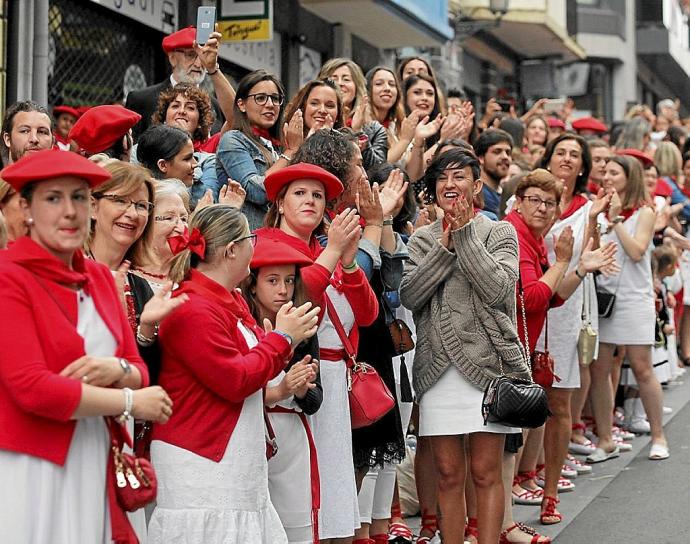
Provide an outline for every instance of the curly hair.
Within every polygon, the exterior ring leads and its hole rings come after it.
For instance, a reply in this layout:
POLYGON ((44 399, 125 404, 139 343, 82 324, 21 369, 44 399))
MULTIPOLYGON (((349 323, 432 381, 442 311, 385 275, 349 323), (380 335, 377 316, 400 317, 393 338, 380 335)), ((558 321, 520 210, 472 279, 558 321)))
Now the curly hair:
POLYGON ((208 139, 211 127, 215 119, 215 115, 211 103, 210 96, 203 90, 193 85, 184 83, 180 83, 169 89, 164 90, 159 94, 157 108, 152 115, 151 120, 153 125, 165 124, 166 117, 169 106, 177 97, 181 95, 188 100, 195 101, 199 114, 199 118, 197 126, 191 135, 193 140, 202 142, 208 139))

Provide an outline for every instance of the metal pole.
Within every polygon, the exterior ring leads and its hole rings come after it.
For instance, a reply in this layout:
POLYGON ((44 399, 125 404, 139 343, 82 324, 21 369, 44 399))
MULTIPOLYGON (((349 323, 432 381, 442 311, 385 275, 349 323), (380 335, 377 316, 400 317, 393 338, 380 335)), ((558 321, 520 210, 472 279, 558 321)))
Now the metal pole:
POLYGON ((48 81, 49 27, 49 0, 37 0, 35 5, 34 18, 34 39, 33 62, 32 87, 32 99, 43 106, 48 106, 48 81))

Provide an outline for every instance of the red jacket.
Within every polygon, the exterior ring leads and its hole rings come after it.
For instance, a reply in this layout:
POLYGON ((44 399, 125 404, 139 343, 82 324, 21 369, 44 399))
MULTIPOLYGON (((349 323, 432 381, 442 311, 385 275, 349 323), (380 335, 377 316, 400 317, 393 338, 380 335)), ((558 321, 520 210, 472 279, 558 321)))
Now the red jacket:
POLYGON ((166 318, 161 325, 159 335, 162 348, 162 360, 159 381, 173 400, 173 414, 167 424, 154 426, 153 439, 167 442, 217 462, 222 459, 246 398, 262 388, 286 366, 290 352, 290 346, 284 337, 275 333, 264 335, 252 318, 248 307, 237 290, 231 293, 222 286, 196 270, 192 270, 189 279, 184 281, 174 295, 189 294, 189 300, 166 318), (239 319, 255 333, 260 343, 250 350, 238 326, 239 319))
MULTIPOLYGON (((0 449, 24 453, 64 465, 77 421, 70 419, 81 401, 82 385, 80 381, 58 375, 63 368, 85 354, 83 338, 77 333, 77 297, 75 291, 55 281, 59 275, 77 274, 69 271, 61 262, 28 238, 24 237, 17 240, 10 249, 0 252, 0 352, 0 449)), ((116 356, 125 358, 140 370, 143 385, 148 385, 148 370, 140 357, 111 273, 105 266, 83 258, 80 252, 74 258, 74 266, 87 280, 86 286, 99 313, 117 342, 116 356)))

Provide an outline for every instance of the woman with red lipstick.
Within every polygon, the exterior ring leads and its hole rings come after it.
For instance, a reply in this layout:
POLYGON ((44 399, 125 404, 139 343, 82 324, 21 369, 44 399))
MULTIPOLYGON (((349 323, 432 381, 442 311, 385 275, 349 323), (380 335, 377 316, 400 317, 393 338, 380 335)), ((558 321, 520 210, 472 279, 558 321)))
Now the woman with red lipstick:
POLYGON ((2 170, 2 178, 21 195, 21 206, 30 232, 0 254, 0 306, 0 335, 3 348, 0 358, 0 454, 4 485, 0 487, 0 525, 4 542, 52 542, 58 544, 81 542, 105 544, 115 541, 130 544, 139 540, 114 496, 108 501, 110 485, 116 486, 106 475, 114 469, 108 465, 110 444, 104 416, 136 417, 165 423, 172 414, 172 401, 160 387, 148 387, 148 372, 139 355, 111 275, 107 268, 84 257, 81 250, 88 232, 90 206, 89 189, 97 189, 111 177, 107 171, 74 153, 48 149, 26 157, 2 170))
POLYGON ((326 61, 319 72, 318 79, 332 81, 339 87, 343 104, 345 124, 356 133, 362 133, 367 137, 366 141, 362 140, 360 145, 366 170, 387 160, 388 146, 388 139, 385 128, 376 120, 372 118, 370 107, 370 98, 367 94, 366 81, 360 67, 352 59, 342 58, 335 58, 326 61))
POLYGON ((261 226, 269 204, 263 184, 265 176, 287 166, 303 141, 303 120, 301 111, 296 112, 284 127, 282 122, 285 105, 285 90, 277 77, 263 70, 257 70, 246 75, 238 84, 233 111, 233 129, 221 137, 216 156, 216 171, 218 180, 233 179, 240 183, 247 194, 242 210, 249 222, 251 231, 261 226))
POLYGON ((349 542, 359 524, 358 506, 352 448, 352 436, 347 387, 347 357, 335 317, 356 351, 358 345, 359 327, 371 324, 378 314, 378 303, 365 275, 357 263, 356 257, 360 235, 359 217, 355 210, 348 209, 335 216, 329 225, 326 244, 323 248, 316 235, 324 234, 326 202, 335 199, 343 190, 342 184, 336 176, 315 165, 298 163, 266 177, 266 192, 274 203, 266 218, 268 227, 257 231, 259 235, 285 242, 314 260, 314 264, 300 269, 310 299, 326 310, 318 330, 320 350, 320 373, 324 393, 321 408, 310 419, 317 449, 322 492, 319 519, 319 532, 322 543, 337 544, 349 542))

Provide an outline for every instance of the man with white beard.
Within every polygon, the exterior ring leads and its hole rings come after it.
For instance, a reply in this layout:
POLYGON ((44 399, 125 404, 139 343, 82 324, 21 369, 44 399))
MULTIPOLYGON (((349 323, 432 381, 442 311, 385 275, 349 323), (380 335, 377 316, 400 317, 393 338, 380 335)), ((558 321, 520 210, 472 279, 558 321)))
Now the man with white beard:
POLYGON ((166 53, 172 69, 171 75, 162 82, 128 94, 125 107, 140 114, 143 118, 133 129, 133 136, 135 140, 151 125, 151 116, 157 108, 158 97, 161 92, 181 82, 198 86, 207 75, 211 78, 217 98, 211 97, 215 118, 211 133, 218 132, 226 118, 231 121, 235 92, 228 80, 219 69, 218 60, 218 49, 221 37, 221 33, 213 32, 205 45, 201 46, 195 43, 196 27, 190 26, 165 37, 162 42, 162 48, 166 53))

